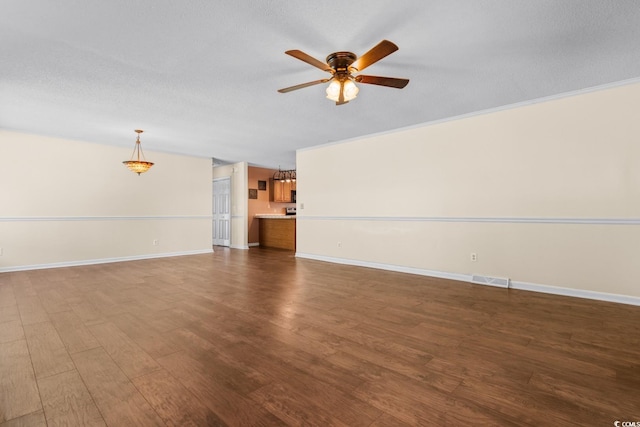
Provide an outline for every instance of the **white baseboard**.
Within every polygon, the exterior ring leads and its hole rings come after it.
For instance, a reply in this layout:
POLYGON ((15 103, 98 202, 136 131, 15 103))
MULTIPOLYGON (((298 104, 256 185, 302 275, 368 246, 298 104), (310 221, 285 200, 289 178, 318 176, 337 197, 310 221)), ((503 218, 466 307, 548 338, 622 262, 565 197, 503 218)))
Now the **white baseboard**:
MULTIPOLYGON (((431 270, 388 264, 363 261, 296 252, 295 257, 334 263, 357 266, 426 276, 460 281, 472 283, 472 275, 431 270)), ((515 281, 510 281, 510 288, 512 289, 536 292, 573 297, 640 306, 640 297, 606 293, 586 290, 569 288, 515 281)))
POLYGON ((625 295, 615 294, 579 289, 561 287, 523 282, 515 281, 511 281, 511 288, 513 289, 537 292, 558 295, 573 297, 596 300, 619 303, 640 306, 640 297, 629 296, 625 295))
POLYGON ((257 243, 249 243, 248 246, 251 247, 258 247, 260 245, 259 242, 255 242, 257 243))
POLYGON ((179 256, 205 254, 209 254, 214 252, 213 249, 205 249, 203 250, 186 251, 178 252, 153 254, 149 254, 124 257, 118 257, 98 259, 82 260, 63 262, 17 266, 0 268, 0 273, 43 269, 69 267, 82 266, 100 264, 131 261, 179 256))
POLYGON ((233 249, 249 250, 249 246, 247 245, 230 245, 229 247, 233 249))
POLYGON ((350 259, 339 258, 296 252, 296 257, 335 263, 386 270, 426 276, 453 280, 471 282, 471 275, 445 272, 395 265, 370 262, 350 259))

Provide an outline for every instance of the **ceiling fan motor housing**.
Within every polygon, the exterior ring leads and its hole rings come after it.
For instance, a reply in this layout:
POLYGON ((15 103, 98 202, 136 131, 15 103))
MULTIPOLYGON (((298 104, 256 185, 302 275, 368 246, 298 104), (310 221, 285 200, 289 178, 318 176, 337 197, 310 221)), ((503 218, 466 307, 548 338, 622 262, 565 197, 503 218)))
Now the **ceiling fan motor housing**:
POLYGON ((350 65, 358 58, 355 54, 351 52, 342 51, 333 53, 327 56, 326 61, 329 66, 334 70, 336 74, 348 74, 352 71, 358 71, 354 69, 350 69, 350 65))

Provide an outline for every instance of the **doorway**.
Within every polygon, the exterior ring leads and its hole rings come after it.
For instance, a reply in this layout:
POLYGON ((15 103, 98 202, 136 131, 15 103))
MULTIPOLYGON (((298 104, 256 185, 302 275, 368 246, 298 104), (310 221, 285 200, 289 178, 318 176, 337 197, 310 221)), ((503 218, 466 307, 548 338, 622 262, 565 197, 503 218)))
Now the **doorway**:
POLYGON ((230 246, 230 216, 231 178, 229 177, 213 179, 213 245, 220 246, 230 246))

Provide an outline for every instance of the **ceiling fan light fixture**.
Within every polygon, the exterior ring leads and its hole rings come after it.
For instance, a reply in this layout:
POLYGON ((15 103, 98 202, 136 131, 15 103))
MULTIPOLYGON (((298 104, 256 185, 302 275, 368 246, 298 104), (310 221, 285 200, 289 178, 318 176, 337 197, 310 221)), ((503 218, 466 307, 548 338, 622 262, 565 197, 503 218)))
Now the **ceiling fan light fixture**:
POLYGON ((351 78, 338 79, 336 78, 331 80, 331 82, 326 90, 327 98, 335 102, 339 102, 340 94, 341 88, 343 92, 344 101, 350 101, 356 98, 359 91, 359 89, 351 78))
POLYGON ((284 53, 289 55, 332 75, 330 78, 321 79, 277 90, 281 94, 312 86, 329 82, 326 92, 327 98, 333 101, 338 105, 343 105, 357 97, 359 89, 356 83, 368 84, 402 89, 409 83, 409 79, 368 75, 353 75, 362 71, 366 68, 398 50, 398 46, 387 40, 383 40, 360 57, 353 53, 346 51, 335 52, 328 55, 325 63, 299 50, 289 50, 284 53))

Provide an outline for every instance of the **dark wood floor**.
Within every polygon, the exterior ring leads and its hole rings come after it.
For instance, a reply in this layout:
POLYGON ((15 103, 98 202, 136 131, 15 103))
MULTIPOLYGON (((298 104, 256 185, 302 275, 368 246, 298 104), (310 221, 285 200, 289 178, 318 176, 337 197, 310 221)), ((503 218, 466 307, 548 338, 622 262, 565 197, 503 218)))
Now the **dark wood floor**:
POLYGON ((247 251, 216 248, 215 254, 0 274, 0 426, 81 425, 137 426, 155 425, 196 426, 306 425, 334 426, 471 425, 524 426, 554 425, 612 426, 614 421, 640 421, 640 307, 515 291, 390 272, 296 259, 291 252, 253 248, 247 251))

